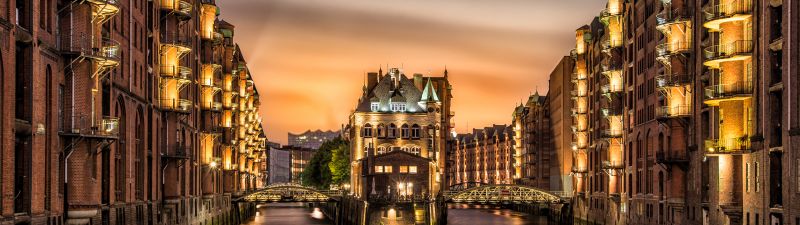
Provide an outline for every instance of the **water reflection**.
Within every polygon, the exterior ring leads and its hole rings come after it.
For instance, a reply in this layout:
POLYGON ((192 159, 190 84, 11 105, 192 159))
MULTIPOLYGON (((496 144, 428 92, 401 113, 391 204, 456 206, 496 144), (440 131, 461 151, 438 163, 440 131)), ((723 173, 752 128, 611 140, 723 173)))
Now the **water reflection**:
POLYGON ((326 219, 324 215, 319 208, 308 208, 302 203, 274 203, 270 204, 259 205, 254 219, 243 224, 248 225, 263 225, 267 224, 272 225, 324 225, 333 224, 330 220, 326 219))
POLYGON ((549 224, 547 218, 542 216, 537 216, 519 212, 494 206, 477 206, 459 205, 449 205, 448 214, 448 225, 482 225, 487 224, 530 225, 544 225, 549 224))

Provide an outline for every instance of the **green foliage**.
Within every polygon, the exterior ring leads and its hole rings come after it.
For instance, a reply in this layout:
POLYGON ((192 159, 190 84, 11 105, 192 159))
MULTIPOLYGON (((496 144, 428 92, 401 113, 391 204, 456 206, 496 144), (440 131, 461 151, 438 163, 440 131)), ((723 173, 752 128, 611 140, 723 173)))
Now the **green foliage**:
MULTIPOLYGON (((340 138, 336 138, 322 144, 320 148, 309 161, 301 176, 302 185, 318 188, 316 189, 328 189, 331 184, 338 184, 338 182, 334 182, 334 177, 339 177, 336 179, 342 179, 341 174, 341 170, 337 165, 336 170, 336 174, 332 172, 331 166, 335 154, 342 154, 340 149, 344 149, 344 152, 349 152, 348 142, 340 138)), ((345 156, 345 168, 349 163, 349 158, 345 156)), ((340 164, 341 156, 336 156, 338 161, 334 164, 340 164)), ((346 172, 349 177, 349 167, 346 172)))
POLYGON ((345 144, 344 145, 340 145, 335 149, 333 150, 331 162, 328 165, 330 170, 332 174, 332 184, 341 184, 349 181, 350 175, 350 166, 349 145, 345 144))

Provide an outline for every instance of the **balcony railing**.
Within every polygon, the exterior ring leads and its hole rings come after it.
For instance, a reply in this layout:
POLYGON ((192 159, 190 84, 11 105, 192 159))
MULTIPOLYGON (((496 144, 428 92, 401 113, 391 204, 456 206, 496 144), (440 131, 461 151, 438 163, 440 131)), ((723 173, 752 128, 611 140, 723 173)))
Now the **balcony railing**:
POLYGON ((690 51, 692 46, 691 47, 691 42, 670 42, 668 43, 663 43, 656 46, 657 57, 658 56, 663 57, 686 52, 690 51))
POLYGON ((613 84, 615 85, 610 84, 606 84, 601 86, 601 91, 603 94, 618 93, 623 91, 624 90, 622 85, 620 84, 613 84))
POLYGON ((656 154, 656 161, 657 163, 668 164, 675 164, 686 163, 690 160, 688 160, 688 155, 686 152, 674 150, 666 152, 662 151, 658 151, 656 154))
POLYGON ((587 90, 574 90, 570 91, 571 96, 576 97, 585 97, 587 94, 588 93, 587 90))
POLYGON ((740 55, 749 55, 753 50, 753 42, 749 40, 740 40, 729 43, 711 46, 704 48, 705 59, 709 61, 722 59, 740 55))
POLYGON ((587 108, 585 107, 581 108, 572 108, 571 110, 573 115, 580 114, 586 114, 587 112, 587 108))
POLYGON ((655 78, 657 87, 662 88, 680 86, 686 85, 691 83, 692 79, 692 77, 686 74, 660 74, 662 75, 657 75, 655 78))
POLYGON ((192 14, 192 9, 193 7, 191 3, 181 0, 161 0, 161 8, 170 12, 170 13, 174 13, 183 19, 188 19, 192 14))
POLYGON ((84 33, 78 33, 65 35, 61 39, 64 44, 62 50, 67 53, 77 54, 97 60, 106 61, 106 64, 118 64, 120 60, 120 43, 114 40, 106 37, 100 38, 84 33))
POLYGON ((683 117, 687 117, 691 115, 691 107, 688 105, 679 105, 677 106, 663 106, 656 108, 656 117, 659 118, 668 118, 683 117))
POLYGON ((585 167, 581 167, 573 166, 571 172, 574 173, 580 173, 578 174, 588 173, 588 169, 585 167))
POLYGON ((753 88, 752 81, 742 81, 731 84, 726 84, 716 85, 710 86, 705 88, 705 96, 707 101, 718 100, 747 96, 751 95, 753 92, 753 88))
POLYGON ((608 39, 603 41, 602 42, 601 44, 602 50, 608 50, 621 47, 623 45, 623 41, 621 40, 613 40, 615 41, 609 40, 608 39))
POLYGON ((737 15, 748 14, 752 13, 753 3, 751 0, 738 0, 725 4, 711 5, 703 8, 704 13, 706 21, 710 22, 711 21, 732 17, 737 15))
POLYGON ((605 169, 621 169, 625 166, 624 165, 622 162, 618 161, 613 161, 603 160, 602 163, 602 168, 605 169))
POLYGON ((167 110, 176 112, 181 113, 190 113, 192 109, 193 105, 192 101, 185 99, 180 99, 168 98, 166 99, 160 99, 161 107, 163 110, 167 110))
POLYGON ((605 138, 617 138, 622 137, 623 131, 622 129, 604 129, 602 132, 602 137, 605 138))
POLYGON ((65 135, 77 135, 89 137, 108 138, 117 138, 119 131, 119 118, 115 117, 105 116, 98 119, 97 118, 95 123, 90 116, 82 115, 78 116, 73 116, 71 120, 65 122, 62 131, 65 135))
POLYGON ((93 8, 93 20, 97 22, 103 23, 105 22, 120 11, 119 0, 87 0, 88 3, 92 4, 93 8))
POLYGON ((183 66, 175 65, 161 65, 160 67, 161 71, 161 75, 167 77, 174 77, 172 78, 178 79, 189 80, 192 72, 191 68, 183 66))
POLYGON ((742 137, 738 138, 716 139, 710 139, 705 141, 706 150, 708 154, 739 154, 743 153, 748 152, 752 149, 750 139, 749 137, 742 137))
POLYGON ((583 80, 587 79, 587 75, 584 73, 580 73, 576 71, 574 71, 571 76, 571 79, 574 81, 583 80))

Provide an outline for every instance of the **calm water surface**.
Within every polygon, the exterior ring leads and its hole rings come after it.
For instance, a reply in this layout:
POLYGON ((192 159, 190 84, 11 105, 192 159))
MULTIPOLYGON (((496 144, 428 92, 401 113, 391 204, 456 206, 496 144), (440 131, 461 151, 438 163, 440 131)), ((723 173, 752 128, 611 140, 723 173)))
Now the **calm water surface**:
MULTIPOLYGON (((536 216, 496 207, 482 206, 451 205, 448 211, 448 224, 453 225, 546 225, 548 224, 546 217, 536 216)), ((243 224, 248 225, 325 225, 332 224, 318 209, 308 208, 301 204, 276 204, 259 205, 255 219, 243 224)))

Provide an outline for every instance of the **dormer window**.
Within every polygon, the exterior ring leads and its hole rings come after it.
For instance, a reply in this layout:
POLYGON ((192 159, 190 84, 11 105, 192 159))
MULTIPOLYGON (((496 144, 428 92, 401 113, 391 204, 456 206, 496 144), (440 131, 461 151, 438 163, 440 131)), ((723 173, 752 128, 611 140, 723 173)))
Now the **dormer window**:
POLYGON ((401 102, 397 102, 395 103, 391 103, 391 111, 396 112, 404 112, 406 110, 406 106, 405 103, 401 102))
POLYGON ((376 112, 379 111, 379 102, 372 102, 370 106, 370 108, 372 112, 376 112))

